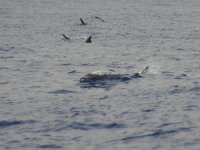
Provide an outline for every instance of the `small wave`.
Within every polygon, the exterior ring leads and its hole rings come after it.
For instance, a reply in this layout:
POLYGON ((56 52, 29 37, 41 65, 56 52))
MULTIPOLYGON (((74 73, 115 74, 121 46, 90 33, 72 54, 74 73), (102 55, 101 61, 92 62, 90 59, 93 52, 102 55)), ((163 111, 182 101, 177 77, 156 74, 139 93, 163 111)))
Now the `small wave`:
POLYGON ((15 57, 12 56, 1 56, 0 59, 11 59, 15 57))
POLYGON ((71 70, 73 71, 69 71, 68 74, 71 74, 76 73, 76 70, 71 70))
POLYGON ((76 66, 96 66, 98 64, 93 63, 95 64, 91 63, 82 63, 84 64, 80 64, 76 66))
POLYGON ((195 87, 188 89, 185 87, 183 87, 176 85, 174 86, 172 87, 174 88, 170 88, 173 90, 169 90, 169 93, 172 94, 176 94, 186 92, 194 92, 198 94, 199 94, 200 90, 200 87, 195 87))
POLYGON ((181 122, 175 122, 173 123, 162 123, 162 124, 157 127, 159 128, 167 127, 171 126, 181 124, 181 122))
POLYGON ((74 129, 86 130, 95 129, 113 129, 120 128, 124 128, 125 126, 124 124, 114 123, 107 123, 109 124, 100 123, 88 124, 75 122, 71 124, 68 126, 74 129))
POLYGON ((83 88, 98 88, 109 89, 117 84, 115 83, 117 82, 109 81, 111 82, 101 81, 92 81, 87 83, 86 81, 86 83, 82 82, 80 83, 80 87, 83 88))
POLYGON ((184 92, 186 89, 185 87, 181 87, 177 85, 176 85, 172 88, 173 89, 168 92, 171 94, 176 94, 184 92))
MULTIPOLYGON (((125 67, 125 65, 118 62, 112 62, 112 63, 107 65, 108 68, 121 68, 125 67)), ((134 66, 135 65, 131 65, 132 69, 134 66)), ((130 66, 130 65, 129 64, 129 66, 130 66)))
POLYGON ((110 98, 106 95, 100 98, 98 99, 100 100, 104 100, 110 98))
POLYGON ((0 128, 3 128, 17 125, 25 124, 29 123, 27 124, 31 123, 29 124, 34 123, 36 122, 34 120, 20 121, 16 120, 14 121, 0 121, 0 128))
POLYGON ((14 47, 0 47, 0 51, 9 51, 14 49, 14 47))
POLYGON ((1 128, 6 127, 12 126, 22 124, 24 123, 21 121, 0 121, 0 126, 1 128))
POLYGON ((157 138, 158 138, 169 135, 181 132, 186 132, 191 130, 191 128, 189 127, 184 127, 180 128, 171 130, 157 130, 153 132, 148 134, 140 135, 129 136, 121 139, 109 141, 111 142, 122 141, 126 143, 132 142, 132 141, 141 139, 150 137, 157 138))
POLYGON ((125 128, 126 126, 125 124, 113 122, 111 123, 94 123, 90 124, 77 122, 73 122, 64 128, 60 128, 59 130, 68 129, 83 130, 87 130, 100 129, 116 129, 125 128))
POLYGON ((195 87, 191 89, 188 91, 196 92, 200 92, 200 87, 195 87))
POLYGON ((82 82, 79 84, 81 88, 101 88, 107 90, 108 90, 117 85, 120 83, 128 84, 131 79, 132 78, 126 77, 121 78, 120 80, 118 79, 114 80, 116 79, 110 80, 101 80, 103 81, 99 80, 94 80, 93 82, 93 80, 86 82, 82 82))
POLYGON ((185 111, 190 111, 199 110, 199 107, 196 105, 190 105, 186 106, 182 109, 185 111))
POLYGON ((21 52, 33 52, 33 49, 24 47, 16 47, 8 46, 9 45, 1 47, 0 46, 0 51, 5 52, 11 52, 9 51, 18 53, 21 52))
POLYGON ((167 77, 171 77, 174 76, 172 72, 164 71, 160 73, 167 77))
POLYGON ((10 83, 8 82, 0 82, 0 85, 4 85, 10 83))
POLYGON ((185 74, 182 74, 177 76, 176 75, 175 79, 186 79, 184 78, 189 77, 185 74))
POLYGON ((64 66, 71 66, 73 64, 69 63, 65 63, 67 64, 61 64, 64 66))
POLYGON ((51 149, 56 149, 63 148, 63 147, 58 145, 52 144, 48 144, 46 145, 42 145, 38 146, 38 148, 51 149))
POLYGON ((8 144, 20 143, 20 141, 16 140, 12 140, 14 141, 9 141, 8 144))
POLYGON ((72 93, 76 93, 73 91, 68 90, 60 89, 62 90, 57 90, 48 92, 48 93, 55 94, 63 94, 72 93))
POLYGON ((147 113, 155 111, 155 109, 153 108, 149 108, 151 109, 145 109, 141 111, 143 112, 147 112, 147 113))
POLYGON ((0 70, 5 70, 10 68, 4 67, 0 67, 0 70))
POLYGON ((186 49, 180 48, 175 49, 178 51, 184 51, 186 49))

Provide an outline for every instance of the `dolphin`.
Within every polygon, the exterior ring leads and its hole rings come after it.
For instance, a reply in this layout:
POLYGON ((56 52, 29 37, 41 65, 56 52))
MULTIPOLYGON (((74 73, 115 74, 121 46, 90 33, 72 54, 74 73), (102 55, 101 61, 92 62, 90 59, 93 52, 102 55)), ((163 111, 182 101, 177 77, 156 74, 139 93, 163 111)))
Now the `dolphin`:
POLYGON ((92 39, 91 41, 92 36, 90 36, 86 39, 85 43, 92 43, 92 39))
POLYGON ((71 39, 64 34, 61 35, 63 36, 65 40, 69 40, 71 39))
POLYGON ((86 25, 88 24, 84 22, 82 18, 80 18, 81 24, 82 25, 86 25))
POLYGON ((99 19, 100 21, 104 22, 106 21, 101 18, 97 16, 96 15, 95 19, 99 19))
POLYGON ((80 82, 89 83, 101 81, 113 80, 117 80, 124 81, 130 80, 134 78, 142 78, 147 71, 148 71, 149 67, 150 66, 145 67, 140 73, 128 74, 119 74, 114 71, 115 70, 103 71, 95 71, 91 73, 89 73, 84 76, 80 78, 80 82))

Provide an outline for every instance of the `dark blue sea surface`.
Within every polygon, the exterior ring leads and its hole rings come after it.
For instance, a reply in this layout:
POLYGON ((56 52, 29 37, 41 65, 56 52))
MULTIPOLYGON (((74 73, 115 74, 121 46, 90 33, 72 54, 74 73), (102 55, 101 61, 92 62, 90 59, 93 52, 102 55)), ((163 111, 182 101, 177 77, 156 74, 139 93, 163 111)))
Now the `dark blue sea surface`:
POLYGON ((200 13, 200 1, 196 0, 125 0, 121 1, 113 0, 84 0, 32 0, 0 0, 0 150, 40 150, 44 149, 83 150, 192 150, 200 150, 200 13), (148 72, 141 78, 134 78, 130 80, 108 80, 86 83, 80 83, 80 78, 88 73, 99 70, 113 70, 117 73, 132 75, 143 70, 146 66, 150 66, 148 72), (92 34, 92 43, 85 43, 85 39, 92 34), (62 34, 66 34, 71 40, 64 40, 62 34), (80 18, 85 21, 88 25, 81 25, 80 18))

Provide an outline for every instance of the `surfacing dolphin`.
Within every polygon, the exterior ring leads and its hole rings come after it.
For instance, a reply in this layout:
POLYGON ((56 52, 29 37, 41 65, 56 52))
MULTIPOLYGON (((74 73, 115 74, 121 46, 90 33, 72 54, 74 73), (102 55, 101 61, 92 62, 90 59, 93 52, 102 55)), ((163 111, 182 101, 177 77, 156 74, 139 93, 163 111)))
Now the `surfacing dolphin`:
POLYGON ((80 82, 85 83, 99 83, 99 81, 103 81, 116 80, 125 81, 130 80, 134 78, 142 78, 147 71, 148 71, 149 67, 150 66, 145 67, 140 73, 128 74, 119 74, 114 71, 115 70, 105 71, 97 71, 87 74, 84 76, 80 78, 80 82))
POLYGON ((86 39, 85 43, 92 43, 92 39, 91 41, 92 36, 90 36, 86 39))
POLYGON ((62 34, 62 35, 65 40, 69 40, 71 39, 64 34, 62 34))
POLYGON ((80 18, 81 24, 79 25, 86 25, 88 24, 84 22, 82 18, 80 18))

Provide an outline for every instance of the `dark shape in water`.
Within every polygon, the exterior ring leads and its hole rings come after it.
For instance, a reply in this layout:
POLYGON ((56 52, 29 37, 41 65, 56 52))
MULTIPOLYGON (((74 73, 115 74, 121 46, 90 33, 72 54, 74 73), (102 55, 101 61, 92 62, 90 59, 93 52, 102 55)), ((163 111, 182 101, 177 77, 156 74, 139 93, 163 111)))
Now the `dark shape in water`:
POLYGON ((82 25, 86 25, 88 24, 84 22, 82 18, 80 18, 81 24, 82 25))
POLYGON ((65 40, 69 40, 71 39, 64 34, 61 35, 63 36, 65 40))
POLYGON ((106 22, 101 18, 96 16, 95 19, 98 19, 102 21, 102 22, 106 22))
POLYGON ((153 131, 152 132, 147 134, 137 135, 130 136, 115 140, 110 141, 108 142, 112 142, 123 141, 125 143, 129 143, 134 141, 135 140, 140 140, 146 138, 158 138, 162 137, 176 134, 182 132, 187 132, 191 131, 192 127, 182 127, 178 128, 169 130, 163 130, 161 129, 153 131))
POLYGON ((69 128, 70 128, 78 130, 85 130, 100 129, 118 129, 126 127, 126 125, 124 124, 114 122, 108 123, 90 123, 92 124, 87 123, 73 122, 66 127, 69 128))
POLYGON ((25 121, 19 120, 15 120, 11 121, 13 120, 9 121, 5 120, 6 121, 2 120, 4 121, 0 121, 0 129, 3 128, 12 126, 25 124, 28 123, 26 124, 31 124, 37 122, 34 120, 23 120, 25 121))
POLYGON ((62 146, 53 144, 48 144, 46 145, 42 145, 38 146, 38 148, 47 149, 58 149, 62 148, 62 146))
POLYGON ((127 83, 127 81, 129 81, 134 78, 142 78, 144 74, 148 71, 149 67, 150 66, 148 66, 144 68, 141 73, 135 73, 131 75, 129 74, 120 74, 114 73, 116 72, 112 70, 108 71, 97 71, 87 74, 84 76, 80 78, 80 83, 82 83, 82 87, 85 88, 89 88, 93 87, 100 88, 108 88, 112 86, 116 85, 116 80, 119 81, 121 81, 127 83))
POLYGON ((92 43, 91 38, 93 36, 89 36, 86 40, 85 43, 92 43))
POLYGON ((74 91, 67 90, 63 89, 59 90, 57 90, 48 92, 48 93, 55 94, 61 94, 74 93, 74 91))
POLYGON ((68 74, 71 74, 76 73, 76 70, 71 70, 73 71, 69 71, 68 74))
POLYGON ((150 66, 148 66, 144 68, 141 73, 134 73, 133 75, 125 74, 120 74, 114 73, 116 72, 112 70, 108 71, 97 71, 87 74, 79 80, 81 81, 79 82, 86 82, 95 81, 110 80, 122 80, 127 78, 128 79, 135 78, 139 78, 143 77, 143 73, 144 74, 148 71, 149 67, 150 66))

